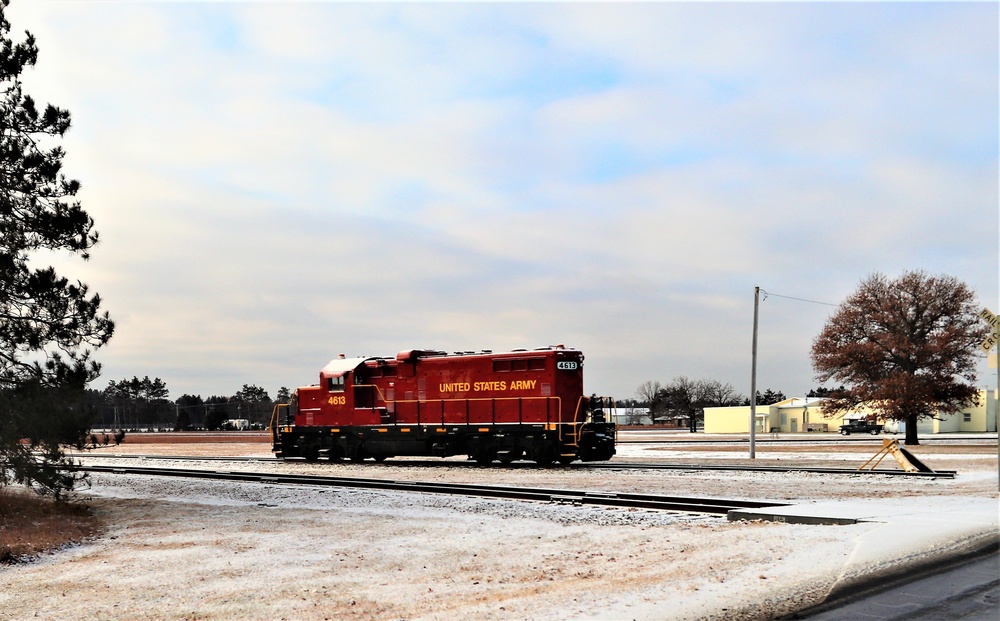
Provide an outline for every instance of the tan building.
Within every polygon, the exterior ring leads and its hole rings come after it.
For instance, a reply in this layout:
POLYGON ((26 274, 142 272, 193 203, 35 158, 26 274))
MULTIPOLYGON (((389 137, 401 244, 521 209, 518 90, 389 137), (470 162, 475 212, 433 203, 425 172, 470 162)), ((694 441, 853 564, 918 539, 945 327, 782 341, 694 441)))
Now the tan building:
MULTIPOLYGON (((756 406, 756 433, 778 432, 787 433, 810 432, 839 432, 839 428, 847 420, 861 418, 869 413, 863 410, 827 418, 821 411, 822 398, 795 397, 769 406, 756 406)), ((923 419, 918 424, 918 432, 922 434, 932 434, 954 432, 997 432, 996 391, 981 390, 979 404, 954 415, 923 419)), ((705 433, 748 433, 751 406, 705 408, 704 429, 705 433)), ((885 424, 890 432, 903 431, 903 424, 891 421, 885 424)))

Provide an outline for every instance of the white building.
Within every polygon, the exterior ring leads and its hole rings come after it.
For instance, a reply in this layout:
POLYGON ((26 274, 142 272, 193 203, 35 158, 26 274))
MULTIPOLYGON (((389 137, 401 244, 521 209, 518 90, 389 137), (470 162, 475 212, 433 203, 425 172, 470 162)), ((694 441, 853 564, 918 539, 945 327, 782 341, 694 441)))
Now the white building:
MULTIPOLYGON (((866 417, 871 411, 860 410, 828 418, 820 411, 823 398, 796 397, 770 405, 758 405, 756 409, 756 432, 838 432, 840 426, 849 420, 866 417)), ((996 391, 981 390, 978 404, 953 415, 943 415, 920 419, 917 430, 921 434, 933 434, 955 432, 997 432, 997 404, 996 391)), ((725 407, 705 408, 705 433, 748 433, 750 406, 725 407)), ((903 432, 905 424, 892 421, 879 421, 885 423, 890 431, 903 432)))

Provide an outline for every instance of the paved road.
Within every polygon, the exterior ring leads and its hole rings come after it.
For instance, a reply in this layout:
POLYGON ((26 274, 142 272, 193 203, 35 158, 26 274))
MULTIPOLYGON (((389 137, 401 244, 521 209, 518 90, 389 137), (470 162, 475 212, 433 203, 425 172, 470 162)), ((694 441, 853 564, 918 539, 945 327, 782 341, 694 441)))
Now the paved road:
POLYGON ((919 621, 997 621, 1000 617, 1000 555, 996 552, 988 556, 939 574, 920 579, 865 598, 835 609, 808 616, 797 616, 793 618, 815 621, 859 621, 870 620, 889 621, 894 620, 919 621))

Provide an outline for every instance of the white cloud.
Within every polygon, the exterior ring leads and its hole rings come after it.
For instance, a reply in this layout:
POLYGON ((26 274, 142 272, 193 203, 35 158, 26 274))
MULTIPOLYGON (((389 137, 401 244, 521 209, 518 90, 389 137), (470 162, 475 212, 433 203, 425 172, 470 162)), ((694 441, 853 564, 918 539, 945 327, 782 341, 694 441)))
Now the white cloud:
MULTIPOLYGON (((997 7, 990 5, 631 4, 455 5, 92 3, 14 3, 7 11, 16 31, 32 29, 42 51, 27 90, 72 110, 75 124, 66 141, 68 174, 84 181, 82 197, 104 240, 89 264, 62 260, 59 268, 92 284, 119 322, 119 332, 101 357, 108 377, 163 376, 174 393, 221 394, 254 382, 269 388, 310 383, 319 367, 338 353, 383 355, 414 346, 457 350, 537 346, 563 342, 588 354, 588 390, 628 397, 646 379, 665 381, 678 374, 719 378, 747 392, 752 288, 837 303, 869 272, 921 268, 964 278, 988 300, 997 298, 997 7)), ((807 351, 830 309, 771 298, 762 317, 762 385, 795 394, 813 386, 807 351)))

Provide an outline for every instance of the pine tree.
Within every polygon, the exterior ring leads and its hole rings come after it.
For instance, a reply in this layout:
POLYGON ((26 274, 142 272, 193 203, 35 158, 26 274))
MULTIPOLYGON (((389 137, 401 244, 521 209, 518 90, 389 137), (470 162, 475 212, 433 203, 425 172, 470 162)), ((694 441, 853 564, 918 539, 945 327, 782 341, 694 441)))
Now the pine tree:
POLYGON ((0 0, 0 486, 18 482, 57 497, 73 486, 74 477, 63 470, 65 445, 79 444, 89 428, 89 416, 82 404, 86 384, 98 376, 101 366, 91 359, 92 349, 107 343, 115 327, 107 313, 100 311, 101 299, 83 283, 59 276, 53 267, 33 267, 29 260, 40 251, 64 251, 88 259, 90 250, 99 240, 92 219, 74 198, 81 184, 62 175, 63 150, 54 144, 70 127, 70 112, 49 104, 40 110, 33 98, 24 94, 20 77, 24 69, 36 63, 38 51, 33 35, 26 32, 24 42, 14 43, 10 37, 10 24, 3 13, 10 0, 0 0))

